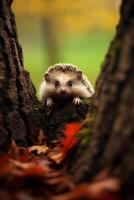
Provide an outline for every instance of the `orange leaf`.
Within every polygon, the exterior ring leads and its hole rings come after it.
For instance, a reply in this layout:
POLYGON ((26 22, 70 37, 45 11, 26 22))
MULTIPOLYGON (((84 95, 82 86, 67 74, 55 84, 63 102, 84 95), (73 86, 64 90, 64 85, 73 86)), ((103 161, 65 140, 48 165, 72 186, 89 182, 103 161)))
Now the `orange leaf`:
POLYGON ((23 175, 29 177, 27 176, 36 177, 43 177, 46 172, 47 172, 43 166, 38 165, 34 165, 28 168, 23 171, 23 175))
POLYGON ((77 143, 77 139, 76 136, 79 132, 81 128, 82 125, 81 124, 77 122, 72 122, 74 123, 70 123, 65 125, 64 133, 65 139, 64 137, 61 141, 62 149, 65 154, 67 154, 70 149, 77 143))

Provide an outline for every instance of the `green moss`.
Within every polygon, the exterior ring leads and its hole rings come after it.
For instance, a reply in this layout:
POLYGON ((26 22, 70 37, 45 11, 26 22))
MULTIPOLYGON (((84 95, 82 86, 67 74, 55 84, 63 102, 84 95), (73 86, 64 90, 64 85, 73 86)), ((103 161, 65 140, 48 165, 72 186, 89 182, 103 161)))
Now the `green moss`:
POLYGON ((83 154, 83 153, 89 142, 91 134, 91 130, 94 118, 92 113, 90 113, 90 115, 89 113, 87 117, 86 117, 84 126, 78 135, 78 137, 77 135, 79 141, 78 142, 79 146, 78 144, 77 154, 79 155, 83 154))

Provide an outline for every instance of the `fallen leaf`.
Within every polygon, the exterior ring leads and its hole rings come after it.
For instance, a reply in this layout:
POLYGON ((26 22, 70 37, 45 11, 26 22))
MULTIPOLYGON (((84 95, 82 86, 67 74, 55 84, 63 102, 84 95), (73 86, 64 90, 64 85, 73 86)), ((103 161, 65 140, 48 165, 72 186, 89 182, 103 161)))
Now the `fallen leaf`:
POLYGON ((70 123, 65 125, 64 134, 65 138, 62 138, 61 141, 62 151, 64 154, 65 156, 69 151, 77 142, 77 138, 76 136, 79 132, 82 126, 80 123, 74 122, 72 123, 70 123))
POLYGON ((42 162, 37 163, 35 162, 22 163, 22 162, 16 160, 10 159, 10 162, 14 168, 15 169, 11 172, 17 175, 24 176, 31 176, 35 177, 35 176, 39 177, 42 176, 40 177, 46 176, 44 175, 52 170, 47 166, 42 164, 42 162))
POLYGON ((30 168, 32 165, 33 167, 33 163, 28 163, 30 162, 24 163, 16 160, 10 159, 10 163, 13 164, 11 165, 17 168, 19 168, 23 170, 30 168))
POLYGON ((54 152, 50 152, 48 155, 48 156, 51 160, 57 164, 59 164, 63 161, 64 157, 64 156, 63 152, 56 153, 54 152))
POLYGON ((107 180, 93 183, 89 184, 83 184, 77 187, 73 190, 70 192, 66 193, 63 195, 58 195, 58 196, 53 198, 52 200, 78 200, 82 199, 91 200, 120 200, 120 198, 117 192, 119 191, 120 187, 120 182, 119 180, 115 178, 112 178, 107 180))
POLYGON ((29 153, 30 152, 36 151, 38 155, 39 154, 46 154, 49 150, 50 149, 46 146, 40 145, 42 146, 38 145, 37 145, 27 148, 29 149, 29 153))
POLYGON ((30 177, 28 176, 35 177, 45 177, 45 173, 48 173, 49 169, 46 167, 45 169, 43 166, 39 165, 34 165, 30 167, 23 171, 23 176, 25 176, 30 177))

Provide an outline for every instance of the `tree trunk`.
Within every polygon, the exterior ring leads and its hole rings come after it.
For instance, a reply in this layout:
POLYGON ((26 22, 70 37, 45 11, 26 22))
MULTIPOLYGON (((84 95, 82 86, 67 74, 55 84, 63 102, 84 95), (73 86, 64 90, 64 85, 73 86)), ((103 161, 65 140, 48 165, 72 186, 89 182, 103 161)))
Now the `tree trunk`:
POLYGON ((124 195, 124 199, 134 199, 133 189, 134 159, 134 97, 133 93, 134 89, 134 24, 134 0, 123 0, 120 11, 121 17, 116 33, 104 62, 101 73, 97 81, 96 88, 96 92, 94 98, 93 122, 92 131, 90 142, 88 146, 83 154, 72 167, 72 173, 76 182, 88 181, 101 172, 101 170, 109 168, 110 169, 110 173, 120 178, 122 182, 122 192, 124 195))
POLYGON ((24 70, 23 65, 22 51, 21 47, 18 42, 16 31, 16 26, 14 16, 11 10, 11 6, 12 0, 0 0, 0 151, 3 151, 7 149, 9 145, 12 138, 16 140, 17 144, 25 146, 29 143, 29 135, 34 134, 37 130, 36 124, 32 123, 34 119, 32 113, 32 106, 37 100, 35 96, 35 90, 30 79, 28 72, 24 70))
POLYGON ((53 17, 49 17, 47 18, 46 16, 46 18, 42 20, 42 26, 43 34, 44 46, 46 47, 47 61, 47 65, 50 66, 55 64, 55 63, 59 62, 60 57, 59 52, 59 43, 60 43, 59 39, 57 35, 57 29, 56 24, 55 24, 53 19, 51 18, 53 17))

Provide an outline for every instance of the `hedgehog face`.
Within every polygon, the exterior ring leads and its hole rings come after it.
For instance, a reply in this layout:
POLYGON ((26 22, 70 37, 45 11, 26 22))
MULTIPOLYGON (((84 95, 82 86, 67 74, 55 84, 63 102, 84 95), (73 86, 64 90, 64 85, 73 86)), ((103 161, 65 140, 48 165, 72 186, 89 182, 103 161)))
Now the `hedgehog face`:
POLYGON ((71 77, 66 74, 58 74, 53 81, 53 85, 54 83, 56 93, 61 96, 70 96, 72 92, 72 89, 74 81, 73 77, 71 77))
POLYGON ((81 82, 78 79, 77 75, 73 73, 52 73, 54 74, 50 74, 46 76, 46 80, 48 83, 52 85, 54 91, 55 91, 54 93, 61 97, 72 96, 73 92, 74 89, 77 84, 78 86, 78 82, 81 82))

